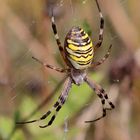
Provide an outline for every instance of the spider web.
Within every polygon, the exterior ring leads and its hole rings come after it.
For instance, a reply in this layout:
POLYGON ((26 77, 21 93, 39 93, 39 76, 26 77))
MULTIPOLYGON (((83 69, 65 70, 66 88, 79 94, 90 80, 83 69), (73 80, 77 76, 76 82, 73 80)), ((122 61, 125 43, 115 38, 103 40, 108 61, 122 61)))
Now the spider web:
MULTIPOLYGON (((12 81, 12 84, 11 84, 9 89, 7 93, 8 94, 10 95, 8 103, 12 105, 12 104, 16 103, 16 100, 22 96, 23 93, 24 95, 24 88, 25 90, 28 86, 33 86, 29 84, 33 83, 31 82, 34 82, 34 79, 26 79, 28 76, 26 78, 26 71, 27 73, 31 70, 32 72, 32 66, 28 66, 31 64, 31 65, 35 65, 34 69, 37 65, 37 70, 43 71, 41 67, 43 67, 44 66, 40 66, 38 67, 39 64, 35 64, 37 63, 33 61, 31 57, 32 57, 34 51, 34 47, 32 45, 32 47, 24 49, 22 50, 21 48, 21 53, 19 50, 19 54, 21 54, 16 58, 18 58, 14 63, 14 71, 15 69, 19 69, 20 70, 16 71, 20 77, 15 78, 17 79, 16 81, 12 81), (30 62, 30 63, 26 65, 26 62, 27 64, 29 60, 30 62), (20 90, 17 89, 20 88, 20 90)), ((68 0, 69 2, 70 12, 72 19, 75 23, 78 21, 77 16, 77 11, 75 8, 74 4, 72 0, 68 0)), ((38 76, 35 79, 36 80, 37 78, 41 79, 41 83, 42 85, 42 82, 46 83, 42 86, 53 86, 54 84, 55 83, 59 81, 60 80, 56 80, 55 77, 50 78, 50 80, 44 81, 43 75, 40 76, 42 77, 38 76)), ((65 5, 65 1, 64 0, 60 0, 56 6, 60 8, 65 7, 69 5, 65 5)), ((67 136, 68 126, 67 117, 70 117, 68 116, 64 117, 66 118, 64 128, 64 134, 66 134, 67 136)), ((89 0, 82 0, 81 3, 82 5, 86 6, 87 3, 88 5, 89 0)), ((117 39, 119 37, 116 35, 111 35, 111 40, 113 41, 117 39)), ((32 20, 32 21, 30 25, 30 29, 31 27, 36 25, 36 20, 32 20)), ((122 5, 125 4, 126 0, 123 0, 121 1, 122 5)), ((24 36, 23 38, 22 36, 18 38, 23 41, 24 36)), ((66 28, 68 27, 64 27, 65 32, 67 30, 66 28)), ((56 48, 54 49, 57 49, 56 45, 52 45, 56 48)), ((39 43, 40 45, 40 42, 37 41, 37 45, 39 43)), ((21 42, 22 47, 26 47, 22 44, 21 42)), ((64 139, 66 139, 66 136, 64 136, 64 139)), ((99 17, 96 14, 97 18, 99 17)), ((51 72, 49 73, 53 75, 51 72)), ((31 87, 31 88, 32 89, 34 87, 31 87)), ((13 33, 16 34, 16 33, 17 32, 13 33)), ((49 46, 50 45, 46 46, 49 47, 49 46)), ((40 82, 40 80, 39 81, 36 82, 39 82, 40 82)), ((18 37, 18 32, 17 35, 18 37)), ((52 54, 54 53, 53 51, 52 54)), ((46 57, 47 59, 47 54, 46 57)), ((37 72, 36 75, 38 74, 37 72)), ((58 79, 60 78, 59 76, 58 79)), ((35 93, 30 93, 33 94, 35 93)), ((40 71, 39 73, 41 73, 40 71)), ((36 83, 38 84, 40 83, 36 83)), ((16 16, 15 17, 16 19, 16 16)), ((26 41, 26 38, 25 39, 26 41)), ((14 75, 15 77, 15 74, 14 75)))

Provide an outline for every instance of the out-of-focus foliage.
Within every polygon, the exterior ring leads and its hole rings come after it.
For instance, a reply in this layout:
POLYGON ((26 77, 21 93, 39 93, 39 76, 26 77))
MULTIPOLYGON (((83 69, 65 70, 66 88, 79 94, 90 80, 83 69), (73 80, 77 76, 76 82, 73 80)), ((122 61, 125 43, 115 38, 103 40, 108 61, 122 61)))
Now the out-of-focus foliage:
POLYGON ((89 76, 103 86, 109 94, 109 96, 115 103, 116 109, 108 113, 107 117, 100 121, 92 124, 85 124, 84 121, 100 116, 102 111, 99 99, 95 97, 91 89, 85 84, 84 84, 79 87, 74 85, 71 90, 67 101, 61 110, 58 114, 56 119, 52 125, 46 129, 42 129, 38 127, 41 124, 46 124, 50 118, 40 122, 20 126, 15 124, 16 121, 19 121, 29 116, 38 106, 43 100, 48 98, 43 107, 39 108, 32 116, 28 118, 30 120, 38 118, 51 108, 60 94, 63 86, 60 86, 53 97, 50 94, 60 82, 63 78, 65 74, 60 74, 52 70, 47 69, 33 60, 32 55, 44 62, 46 62, 55 66, 64 67, 63 61, 61 57, 52 32, 50 18, 52 6, 60 38, 63 45, 64 39, 66 34, 72 26, 78 25, 86 30, 93 40, 93 44, 96 44, 98 37, 100 20, 96 4, 94 0, 42 0, 38 1, 30 0, 26 0, 22 1, 18 0, 0 0, 0 74, 0 140, 63 140, 69 140, 73 139, 78 140, 102 140, 119 140, 139 140, 140 138, 139 130, 140 126, 140 93, 139 95, 140 87, 140 38, 140 16, 139 12, 140 0, 98 0, 102 10, 105 20, 104 41, 102 47, 95 52, 95 61, 101 58, 106 52, 110 44, 113 44, 112 53, 108 60, 101 66, 95 69, 91 69, 89 72, 89 76))

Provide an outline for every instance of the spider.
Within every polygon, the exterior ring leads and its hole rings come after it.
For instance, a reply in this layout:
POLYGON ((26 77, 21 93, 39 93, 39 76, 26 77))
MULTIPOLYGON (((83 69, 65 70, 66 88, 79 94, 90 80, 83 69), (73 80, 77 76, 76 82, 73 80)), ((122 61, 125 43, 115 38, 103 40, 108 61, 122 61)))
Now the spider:
POLYGON ((78 26, 72 27, 67 34, 65 38, 64 44, 64 48, 62 47, 57 30, 53 14, 52 15, 51 19, 52 27, 56 42, 62 57, 67 67, 68 68, 61 69, 63 68, 58 68, 48 64, 44 63, 37 59, 37 58, 33 57, 35 60, 39 62, 46 67, 57 71, 61 73, 66 73, 67 77, 64 84, 64 87, 58 99, 51 109, 38 119, 29 121, 21 122, 17 122, 17 124, 22 124, 31 123, 43 120, 47 118, 52 112, 52 110, 56 110, 47 124, 39 126, 40 128, 44 128, 50 126, 54 121, 56 117, 57 113, 62 107, 66 101, 68 97, 69 92, 72 86, 72 84, 80 85, 84 82, 86 82, 93 90, 101 100, 102 106, 102 115, 96 119, 88 121, 84 121, 87 123, 94 122, 101 119, 106 116, 106 110, 110 110, 115 108, 114 104, 109 100, 108 96, 103 88, 94 81, 89 79, 86 72, 88 68, 94 68, 99 65, 100 65, 109 57, 112 45, 110 45, 108 50, 104 57, 97 62, 93 62, 94 51, 102 45, 103 39, 104 23, 104 19, 100 8, 97 0, 95 0, 99 12, 100 20, 100 29, 98 41, 96 45, 94 46, 92 42, 90 37, 88 35, 83 29, 78 26), (110 106, 110 108, 106 108, 105 105, 105 101, 107 101, 110 106))

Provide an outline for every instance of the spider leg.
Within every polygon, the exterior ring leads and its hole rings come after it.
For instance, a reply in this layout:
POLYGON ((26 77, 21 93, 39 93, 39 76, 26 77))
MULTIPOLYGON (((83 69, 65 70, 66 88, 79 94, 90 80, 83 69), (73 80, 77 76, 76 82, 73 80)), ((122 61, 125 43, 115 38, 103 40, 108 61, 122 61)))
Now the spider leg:
POLYGON ((86 123, 93 122, 94 122, 101 119, 106 116, 106 111, 109 110, 116 108, 115 107, 113 103, 108 99, 108 95, 106 94, 104 89, 99 85, 95 83, 95 82, 90 80, 90 79, 86 77, 85 80, 85 81, 95 92, 101 100, 102 105, 103 109, 103 111, 102 116, 101 116, 96 119, 89 121, 85 121, 86 123), (106 108, 105 105, 105 101, 106 99, 109 104, 111 108, 106 108))
POLYGON ((93 62, 91 65, 91 68, 95 68, 95 67, 100 65, 104 63, 110 55, 111 50, 112 46, 112 44, 111 44, 108 49, 107 53, 105 54, 103 58, 102 58, 98 61, 97 62, 93 62))
POLYGON ((69 91, 72 85, 72 80, 69 76, 65 82, 64 89, 63 89, 61 94, 58 99, 58 100, 53 106, 51 110, 50 110, 41 117, 41 118, 29 121, 21 122, 16 122, 16 124, 21 124, 32 123, 40 121, 46 119, 51 113, 54 108, 55 110, 55 114, 53 115, 52 116, 50 120, 47 125, 41 126, 38 127, 43 128, 50 126, 52 124, 56 117, 57 113, 61 108, 65 102, 68 96, 69 91))
POLYGON ((99 38, 97 44, 95 45, 95 49, 99 48, 101 45, 103 41, 103 37, 104 25, 104 20, 103 15, 100 8, 99 4, 97 0, 95 0, 99 13, 100 19, 100 25, 99 38))
POLYGON ((65 58, 65 53, 63 48, 61 44, 61 42, 59 38, 59 36, 57 32, 57 28, 55 22, 54 16, 53 13, 53 9, 52 11, 52 15, 51 19, 52 27, 55 39, 58 46, 60 52, 63 59, 63 60, 67 60, 65 58))
POLYGON ((43 128, 50 126, 52 124, 56 117, 58 111, 61 109, 62 105, 59 105, 57 106, 55 111, 57 111, 55 113, 51 118, 47 125, 41 125, 38 127, 43 128))
MULTIPOLYGON (((51 118, 47 125, 39 126, 40 128, 44 128, 50 126, 52 124, 56 117, 57 113, 57 111, 58 113, 60 109, 61 109, 67 98, 69 93, 69 91, 72 85, 72 80, 69 76, 67 80, 65 83, 64 88, 60 96, 59 97, 58 101, 55 103, 54 107, 56 112, 55 113, 51 118)), ((45 116, 44 120, 46 118, 45 116)))
POLYGON ((34 57, 31 57, 38 62, 46 67, 54 70, 58 72, 63 73, 67 72, 69 69, 66 69, 58 68, 49 64, 41 62, 40 60, 34 57))

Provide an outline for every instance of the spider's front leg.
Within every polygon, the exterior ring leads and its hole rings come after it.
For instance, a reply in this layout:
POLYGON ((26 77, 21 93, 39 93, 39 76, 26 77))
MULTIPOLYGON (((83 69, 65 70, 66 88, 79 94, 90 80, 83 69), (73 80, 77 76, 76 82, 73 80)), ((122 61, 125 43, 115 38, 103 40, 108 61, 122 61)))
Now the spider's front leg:
POLYGON ((39 126, 40 128, 44 128, 50 126, 52 124, 56 117, 57 113, 61 108, 65 102, 68 96, 69 91, 72 85, 72 79, 69 77, 68 77, 65 82, 64 87, 64 89, 63 89, 61 94, 58 99, 58 100, 53 106, 51 110, 50 110, 41 117, 41 118, 34 120, 23 122, 16 122, 16 124, 23 124, 36 122, 46 119, 50 114, 51 116, 52 110, 55 110, 55 114, 53 115, 52 116, 50 120, 47 125, 39 126))
POLYGON ((97 82, 94 82, 92 79, 92 81, 88 78, 86 76, 85 81, 95 92, 101 100, 101 101, 103 108, 103 112, 102 116, 101 116, 96 119, 89 121, 84 121, 87 123, 94 122, 101 119, 106 116, 106 110, 111 110, 115 108, 114 104, 108 99, 108 95, 104 92, 106 91, 99 85, 95 83, 97 82), (108 104, 109 102, 110 108, 106 108, 105 105, 105 100, 107 100, 108 104))

